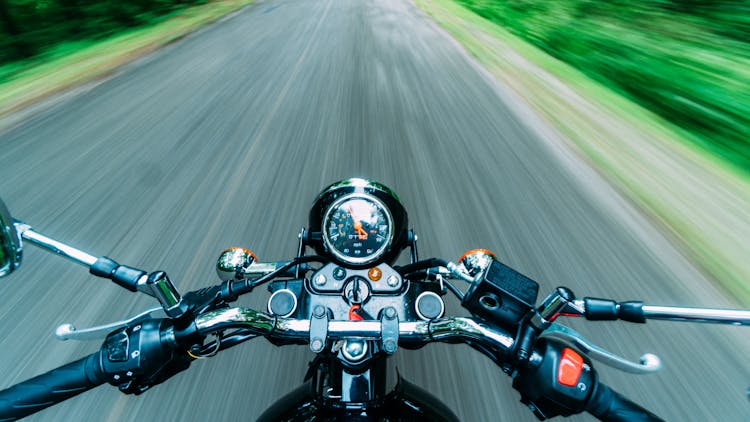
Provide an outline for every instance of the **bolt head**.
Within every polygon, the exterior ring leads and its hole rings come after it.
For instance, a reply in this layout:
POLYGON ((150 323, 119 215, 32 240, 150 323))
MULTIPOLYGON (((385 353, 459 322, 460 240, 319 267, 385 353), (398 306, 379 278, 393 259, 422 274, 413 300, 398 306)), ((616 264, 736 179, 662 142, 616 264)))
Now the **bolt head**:
POLYGON ((350 355, 355 356, 359 356, 363 351, 363 346, 362 342, 358 341, 349 341, 346 346, 346 350, 350 355))
POLYGON ((399 281, 398 279, 399 278, 394 275, 390 275, 387 279, 387 284, 391 287, 395 287, 397 286, 399 281))
POLYGON ((346 341, 344 347, 342 351, 345 358, 350 361, 355 362, 362 360, 365 356, 367 352, 367 345, 366 341, 362 340, 355 340, 351 339, 346 341))
POLYGON ((323 342, 320 338, 316 338, 311 341, 311 342, 310 346, 312 351, 317 353, 323 350, 323 342))
POLYGON ((313 313, 314 317, 318 318, 322 318, 325 314, 325 312, 326 312, 324 307, 320 305, 316 305, 313 310, 313 313))
POLYGON ((394 319, 397 315, 396 311, 393 307, 389 307, 384 310, 385 317, 389 319, 394 319))
POLYGON ((316 285, 321 286, 325 285, 327 281, 327 280, 325 276, 326 275, 320 274, 315 277, 314 281, 316 285))

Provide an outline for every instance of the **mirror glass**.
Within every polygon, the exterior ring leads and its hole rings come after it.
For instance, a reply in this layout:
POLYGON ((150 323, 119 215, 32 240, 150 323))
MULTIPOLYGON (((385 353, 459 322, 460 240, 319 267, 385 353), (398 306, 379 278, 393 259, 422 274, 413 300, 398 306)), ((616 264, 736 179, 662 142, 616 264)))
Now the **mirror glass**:
POLYGON ((16 231, 10 213, 1 198, 0 200, 0 277, 7 275, 20 266, 22 257, 22 249, 21 240, 16 231))

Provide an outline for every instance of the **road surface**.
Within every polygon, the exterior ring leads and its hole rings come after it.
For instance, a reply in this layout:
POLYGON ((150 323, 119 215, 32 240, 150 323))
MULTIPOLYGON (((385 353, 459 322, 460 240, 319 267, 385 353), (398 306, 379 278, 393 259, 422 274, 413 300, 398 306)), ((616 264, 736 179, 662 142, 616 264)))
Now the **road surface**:
MULTIPOLYGON (((105 82, 59 101, 0 136, 0 193, 15 215, 55 238, 141 268, 166 270, 182 291, 217 282, 213 267, 221 249, 237 245, 248 247, 265 260, 289 259, 295 252, 297 235, 315 195, 331 181, 354 176, 374 178, 390 186, 401 196, 420 241, 420 254, 454 259, 471 247, 492 248, 505 262, 541 282, 543 294, 562 284, 579 294, 663 304, 732 306, 733 302, 711 286, 662 236, 594 173, 545 134, 548 130, 501 86, 487 78, 475 63, 409 1, 391 0, 266 0, 133 64, 105 82)), ((668 420, 747 420, 750 410, 746 390, 750 385, 750 334, 741 328, 655 322, 644 325, 575 322, 574 326, 604 346, 635 360, 645 351, 660 354, 666 366, 660 374, 639 377, 601 368, 603 380, 668 420)), ((301 381, 311 354, 304 346, 279 349, 260 339, 205 361, 140 397, 125 396, 107 385, 42 412, 30 420, 183 421, 250 420, 301 381)), ((0 336, 3 388, 96 350, 98 343, 59 343, 51 337, 56 326, 69 321, 81 327, 113 321, 155 304, 150 298, 133 295, 71 263, 28 247, 22 269, 0 283, 0 336)), ((444 400, 464 420, 535 420, 499 369, 479 354, 465 346, 433 345, 416 352, 400 352, 397 361, 402 374, 444 400)), ((262 292, 240 303, 263 308, 266 295, 262 292)))

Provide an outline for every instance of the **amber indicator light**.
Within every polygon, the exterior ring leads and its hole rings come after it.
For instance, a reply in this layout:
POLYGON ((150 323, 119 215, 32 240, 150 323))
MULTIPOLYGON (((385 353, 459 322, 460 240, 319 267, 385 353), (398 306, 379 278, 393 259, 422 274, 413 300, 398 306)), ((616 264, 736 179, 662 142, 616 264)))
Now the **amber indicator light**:
POLYGON ((368 275, 369 279, 373 281, 377 281, 381 279, 382 275, 382 271, 378 268, 377 267, 373 267, 368 271, 368 275))

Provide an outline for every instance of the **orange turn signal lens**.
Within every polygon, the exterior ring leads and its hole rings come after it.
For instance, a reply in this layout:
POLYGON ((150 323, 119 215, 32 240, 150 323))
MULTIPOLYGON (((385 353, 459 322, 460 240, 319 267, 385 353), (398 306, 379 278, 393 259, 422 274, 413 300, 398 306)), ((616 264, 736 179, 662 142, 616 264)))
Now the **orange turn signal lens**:
POLYGON ((379 268, 375 267, 372 267, 368 272, 368 276, 370 280, 374 281, 378 281, 380 280, 382 276, 382 272, 379 268))

